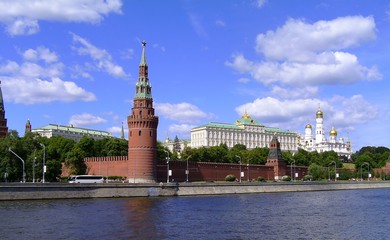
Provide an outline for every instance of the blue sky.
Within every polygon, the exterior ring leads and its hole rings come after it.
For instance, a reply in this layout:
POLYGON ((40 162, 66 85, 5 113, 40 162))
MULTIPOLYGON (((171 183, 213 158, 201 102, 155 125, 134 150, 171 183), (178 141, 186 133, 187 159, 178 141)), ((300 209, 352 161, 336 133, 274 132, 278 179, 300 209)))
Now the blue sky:
POLYGON ((364 146, 390 146, 390 96, 389 91, 390 63, 390 3, 386 1, 368 1, 348 0, 344 1, 224 0, 170 1, 134 0, 130 1, 110 0, 28 0, 1 0, 0 6, 0 77, 9 129, 17 130, 22 137, 26 120, 30 119, 33 129, 50 123, 105 130, 119 137, 122 121, 127 131, 126 118, 131 111, 142 48, 141 41, 147 40, 146 51, 155 109, 159 117, 158 140, 168 137, 190 138, 190 128, 210 122, 233 123, 246 112, 263 125, 304 133, 304 126, 308 123, 315 125, 315 113, 319 105, 324 113, 325 129, 328 133, 333 125, 338 132, 338 137, 350 138, 354 152, 364 146))

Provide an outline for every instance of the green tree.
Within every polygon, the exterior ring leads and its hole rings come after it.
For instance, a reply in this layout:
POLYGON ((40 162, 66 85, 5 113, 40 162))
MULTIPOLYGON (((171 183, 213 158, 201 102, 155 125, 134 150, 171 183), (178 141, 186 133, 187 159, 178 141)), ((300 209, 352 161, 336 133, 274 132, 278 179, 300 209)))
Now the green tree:
POLYGON ((308 172, 312 177, 312 179, 316 181, 324 179, 324 172, 323 167, 315 163, 313 163, 309 166, 308 171, 308 172))

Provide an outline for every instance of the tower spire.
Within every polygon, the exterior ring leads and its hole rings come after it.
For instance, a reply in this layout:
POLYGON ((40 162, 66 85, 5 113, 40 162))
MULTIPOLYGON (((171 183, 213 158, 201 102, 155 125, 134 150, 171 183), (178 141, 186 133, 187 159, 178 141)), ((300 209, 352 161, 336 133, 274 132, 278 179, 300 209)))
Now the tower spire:
POLYGON ((1 87, 1 80, 0 82, 0 138, 5 138, 7 134, 8 130, 7 123, 7 119, 5 117, 5 111, 3 99, 1 87))
POLYGON ((145 50, 146 46, 146 42, 145 40, 141 42, 142 46, 143 46, 142 53, 141 57, 140 66, 143 65, 147 65, 145 50))
POLYGON ((142 45, 143 48, 139 68, 139 76, 136 85, 136 92, 133 101, 133 105, 131 115, 127 117, 129 135, 128 136, 128 178, 130 183, 155 182, 157 177, 156 165, 157 159, 157 135, 158 117, 154 115, 155 111, 153 107, 153 102, 151 90, 151 86, 149 82, 148 73, 148 66, 146 62, 146 53, 145 55, 146 42, 143 40, 142 45))

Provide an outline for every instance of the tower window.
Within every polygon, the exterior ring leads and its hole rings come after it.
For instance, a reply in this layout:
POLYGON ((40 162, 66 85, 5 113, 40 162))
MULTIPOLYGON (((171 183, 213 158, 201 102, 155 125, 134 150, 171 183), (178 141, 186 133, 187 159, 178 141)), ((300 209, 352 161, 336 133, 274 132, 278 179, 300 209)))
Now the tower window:
POLYGON ((150 131, 150 135, 152 138, 152 131, 150 131))
POLYGON ((139 136, 141 136, 141 129, 139 132, 139 136))

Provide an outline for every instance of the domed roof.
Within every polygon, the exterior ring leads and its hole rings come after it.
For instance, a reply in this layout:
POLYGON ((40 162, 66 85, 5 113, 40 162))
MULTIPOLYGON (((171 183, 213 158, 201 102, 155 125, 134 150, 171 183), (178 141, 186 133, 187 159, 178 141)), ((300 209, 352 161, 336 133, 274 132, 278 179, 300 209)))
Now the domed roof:
POLYGON ((259 125, 259 123, 255 120, 250 117, 251 116, 246 113, 248 112, 245 112, 243 116, 242 115, 241 119, 237 120, 236 123, 237 124, 246 124, 259 125))
POLYGON ((311 124, 308 124, 304 127, 306 128, 310 128, 311 130, 312 126, 311 124))
POLYGON ((323 118, 323 113, 320 108, 319 108, 316 113, 316 118, 323 118))
POLYGON ((330 132, 330 136, 337 136, 337 132, 333 126, 330 132))

